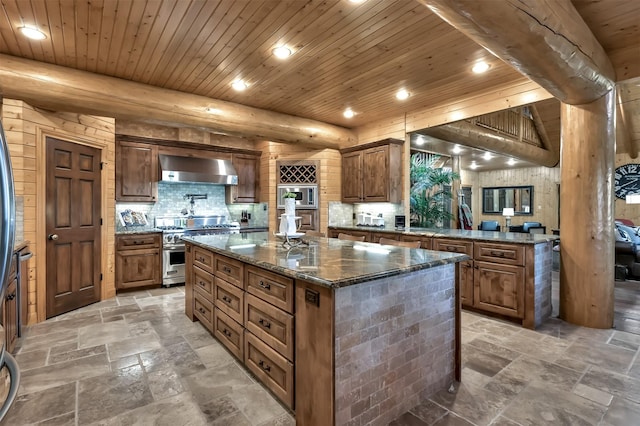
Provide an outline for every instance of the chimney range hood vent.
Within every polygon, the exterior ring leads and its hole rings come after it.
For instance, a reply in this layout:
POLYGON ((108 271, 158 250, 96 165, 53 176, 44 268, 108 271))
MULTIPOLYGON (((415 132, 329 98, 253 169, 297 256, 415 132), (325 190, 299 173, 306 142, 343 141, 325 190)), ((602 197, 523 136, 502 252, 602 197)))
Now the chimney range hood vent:
POLYGON ((200 158, 165 155, 160 154, 159 157, 161 172, 161 180, 164 182, 195 182, 228 185, 238 185, 238 180, 237 173, 230 160, 200 158))

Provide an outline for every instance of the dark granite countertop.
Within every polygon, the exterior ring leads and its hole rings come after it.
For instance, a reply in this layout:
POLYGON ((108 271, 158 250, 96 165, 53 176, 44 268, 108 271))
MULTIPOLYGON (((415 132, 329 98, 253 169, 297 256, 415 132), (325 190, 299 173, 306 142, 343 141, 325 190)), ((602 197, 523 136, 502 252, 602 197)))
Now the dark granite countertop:
POLYGON ((131 227, 127 228, 123 227, 117 227, 116 230, 115 235, 133 235, 140 234, 157 233, 161 233, 161 230, 153 227, 148 226, 140 226, 136 227, 131 227))
POLYGON ((30 242, 28 240, 16 239, 14 243, 14 252, 20 251, 28 246, 30 242))
POLYGON ((466 255, 400 247, 340 240, 333 238, 318 238, 314 237, 304 238, 310 245, 287 248, 283 246, 283 241, 267 231, 258 233, 217 235, 184 237, 185 241, 249 264, 255 265, 290 277, 305 280, 328 287, 342 287, 381 278, 409 273, 415 271, 470 259, 466 255))
POLYGON ((477 241, 504 243, 535 244, 544 243, 551 241, 555 241, 560 239, 560 235, 519 233, 515 232, 500 232, 473 230, 449 229, 423 228, 417 228, 413 227, 405 230, 397 230, 393 227, 387 226, 383 227, 363 226, 328 226, 329 229, 357 230, 361 231, 384 232, 399 234, 414 235, 422 235, 428 237, 432 237, 460 239, 470 239, 477 241))

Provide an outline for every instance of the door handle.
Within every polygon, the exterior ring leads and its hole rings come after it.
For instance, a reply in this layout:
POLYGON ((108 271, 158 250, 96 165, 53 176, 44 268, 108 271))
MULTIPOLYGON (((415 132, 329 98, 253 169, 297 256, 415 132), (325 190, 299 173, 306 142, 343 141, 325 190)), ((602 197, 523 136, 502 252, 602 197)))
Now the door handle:
POLYGON ((58 240, 58 235, 56 234, 49 234, 48 237, 49 240, 58 240))

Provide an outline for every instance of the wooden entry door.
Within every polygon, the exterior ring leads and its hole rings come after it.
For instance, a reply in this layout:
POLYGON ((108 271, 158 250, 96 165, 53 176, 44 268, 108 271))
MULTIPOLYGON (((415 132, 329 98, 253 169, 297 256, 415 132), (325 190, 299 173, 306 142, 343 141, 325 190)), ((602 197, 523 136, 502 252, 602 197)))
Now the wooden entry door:
POLYGON ((73 310, 100 300, 101 281, 101 161, 101 153, 99 149, 47 137, 46 142, 46 225, 47 237, 46 258, 47 318, 73 310))

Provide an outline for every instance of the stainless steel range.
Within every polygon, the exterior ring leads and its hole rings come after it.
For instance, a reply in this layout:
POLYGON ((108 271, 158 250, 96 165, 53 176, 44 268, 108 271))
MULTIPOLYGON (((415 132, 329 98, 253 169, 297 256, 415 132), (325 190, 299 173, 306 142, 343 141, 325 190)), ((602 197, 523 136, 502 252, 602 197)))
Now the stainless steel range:
POLYGON ((180 284, 185 282, 185 246, 181 236, 196 235, 223 234, 240 233, 240 224, 237 222, 227 222, 225 216, 193 216, 189 217, 169 216, 161 216, 155 218, 155 227, 163 231, 163 286, 167 287, 176 284, 180 284))

